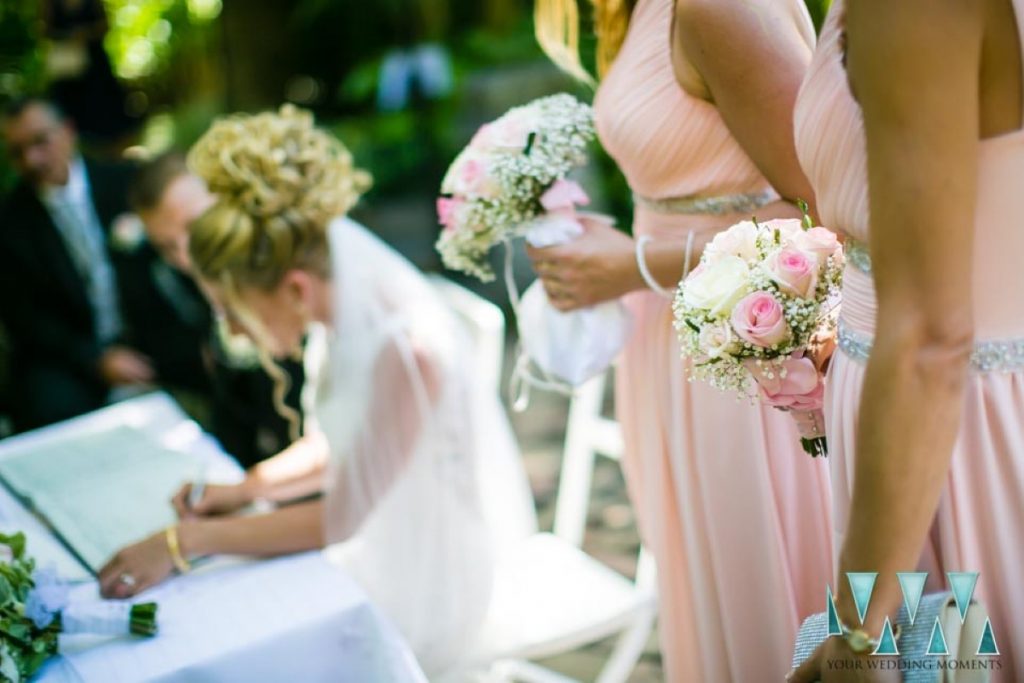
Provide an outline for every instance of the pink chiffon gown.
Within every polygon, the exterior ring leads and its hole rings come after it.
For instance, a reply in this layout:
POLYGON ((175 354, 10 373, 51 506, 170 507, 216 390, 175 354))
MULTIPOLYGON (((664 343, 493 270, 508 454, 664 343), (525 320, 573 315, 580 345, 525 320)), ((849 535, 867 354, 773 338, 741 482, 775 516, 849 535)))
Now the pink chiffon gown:
MULTIPOLYGON (((976 345, 963 405, 963 421, 946 486, 921 563, 921 570, 930 572, 929 591, 945 588, 945 571, 980 571, 976 594, 987 606, 1001 655, 1002 671, 993 674, 993 680, 1024 681, 1024 490, 1024 259, 1024 191, 1024 134, 1023 130, 978 142, 979 175, 973 263, 976 345)), ((796 110, 797 147, 800 159, 815 189, 822 224, 848 234, 848 263, 844 277, 839 349, 832 363, 827 385, 826 416, 834 492, 835 544, 840 544, 847 527, 854 466, 856 426, 865 366, 874 332, 876 306, 866 243, 868 236, 867 158, 861 111, 850 93, 843 63, 841 42, 844 1, 836 0, 828 17, 812 65, 801 91, 796 110)), ((1024 15, 1024 0, 1013 0, 1019 21, 1024 15)))
MULTIPOLYGON (((661 647, 668 682, 780 681, 789 670, 794 637, 803 617, 822 609, 825 585, 831 575, 828 463, 804 454, 791 417, 773 409, 747 403, 700 382, 689 382, 673 327, 670 300, 644 290, 626 296, 635 320, 635 331, 617 366, 616 406, 626 442, 625 473, 644 541, 655 557, 659 574, 661 647)), ((670 37, 674 0, 638 0, 623 48, 596 94, 595 107, 598 136, 623 171, 635 195, 634 234, 677 238, 730 225, 749 215, 758 206, 777 198, 770 186, 732 136, 714 105, 687 94, 678 84, 671 65, 670 37)))

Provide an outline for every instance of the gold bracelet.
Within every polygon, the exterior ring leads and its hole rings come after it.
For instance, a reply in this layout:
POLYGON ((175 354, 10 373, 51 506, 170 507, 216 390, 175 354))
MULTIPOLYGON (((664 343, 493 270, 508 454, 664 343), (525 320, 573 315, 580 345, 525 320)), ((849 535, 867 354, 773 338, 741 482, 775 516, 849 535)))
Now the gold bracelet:
POLYGON ((173 563, 177 571, 182 574, 188 573, 192 568, 190 563, 184 557, 181 553, 178 535, 178 525, 170 525, 165 530, 165 536, 169 553, 173 563))
MULTIPOLYGON (((872 637, 864 629, 851 629, 841 621, 839 623, 842 633, 841 637, 845 640, 850 650, 857 654, 873 654, 878 648, 880 644, 881 636, 877 638, 872 637)), ((893 640, 898 643, 902 631, 901 627, 898 623, 893 630, 893 640)))

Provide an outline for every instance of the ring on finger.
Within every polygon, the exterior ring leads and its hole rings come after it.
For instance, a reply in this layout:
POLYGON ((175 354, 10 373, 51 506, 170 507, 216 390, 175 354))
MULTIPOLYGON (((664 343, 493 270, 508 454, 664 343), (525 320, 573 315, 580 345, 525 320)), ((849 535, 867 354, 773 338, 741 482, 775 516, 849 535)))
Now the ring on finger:
POLYGON ((130 588, 137 586, 137 581, 133 575, 127 572, 121 573, 118 578, 118 582, 123 585, 130 588))

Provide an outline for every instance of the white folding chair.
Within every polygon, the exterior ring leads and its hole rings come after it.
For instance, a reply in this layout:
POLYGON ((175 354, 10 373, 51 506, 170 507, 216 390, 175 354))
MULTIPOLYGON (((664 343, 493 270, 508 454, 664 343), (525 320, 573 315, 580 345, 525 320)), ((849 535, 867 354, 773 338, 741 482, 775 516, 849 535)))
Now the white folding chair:
POLYGON ((505 324, 504 316, 500 308, 465 288, 439 275, 431 274, 428 279, 473 337, 477 352, 474 362, 477 375, 487 378, 487 382, 496 392, 500 392, 501 371, 504 360, 505 324))
POLYGON ((515 680, 533 683, 565 683, 571 679, 528 660, 561 654, 614 635, 620 635, 612 653, 595 681, 599 683, 618 683, 626 681, 647 644, 656 614, 655 568, 651 557, 641 548, 634 582, 582 551, 593 469, 598 455, 618 460, 622 451, 622 437, 617 423, 601 415, 606 378, 600 375, 580 388, 571 402, 553 532, 535 534, 498 566, 490 614, 468 664, 488 665, 489 679, 505 681, 515 680))
MULTIPOLYGON (((478 639, 456 671, 443 679, 460 680, 467 672, 482 672, 485 679, 534 683, 564 683, 573 680, 528 660, 558 655, 617 634, 618 640, 596 683, 618 683, 626 681, 647 644, 657 611, 654 560, 641 548, 634 582, 582 551, 593 472, 597 455, 619 460, 624 447, 618 423, 601 415, 607 376, 601 375, 587 382, 574 395, 569 412, 553 532, 535 534, 499 561, 489 614, 478 639)), ((479 352, 474 361, 478 370, 498 392, 504 351, 504 317, 499 308, 449 280, 432 275, 435 287, 475 338, 479 352)))

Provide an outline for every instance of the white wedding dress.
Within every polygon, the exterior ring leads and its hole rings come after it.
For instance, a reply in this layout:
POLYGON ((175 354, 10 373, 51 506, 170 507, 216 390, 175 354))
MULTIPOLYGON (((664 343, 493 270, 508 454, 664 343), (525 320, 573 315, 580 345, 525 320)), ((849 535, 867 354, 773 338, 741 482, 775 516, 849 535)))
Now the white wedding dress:
POLYGON ((332 259, 333 323, 323 336, 325 353, 308 352, 309 377, 313 378, 316 420, 330 443, 332 457, 326 480, 326 537, 333 545, 327 553, 364 587, 374 602, 393 620, 408 641, 428 677, 442 673, 469 648, 487 612, 496 557, 535 530, 536 522, 529 490, 512 432, 494 387, 473 374, 475 350, 471 338, 428 281, 412 265, 354 221, 344 218, 333 221, 329 234, 332 259))

